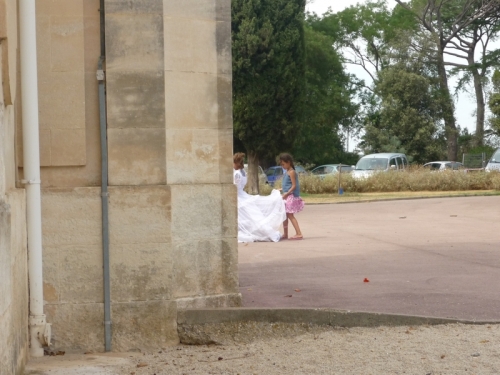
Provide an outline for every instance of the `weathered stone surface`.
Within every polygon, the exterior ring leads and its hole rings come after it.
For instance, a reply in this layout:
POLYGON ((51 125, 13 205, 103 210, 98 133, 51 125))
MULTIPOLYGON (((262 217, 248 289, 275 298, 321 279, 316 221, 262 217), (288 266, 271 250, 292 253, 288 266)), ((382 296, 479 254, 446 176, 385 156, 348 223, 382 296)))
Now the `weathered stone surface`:
POLYGON ((165 186, 135 187, 130 186, 128 187, 110 187, 109 191, 110 193, 109 203, 110 207, 110 239, 113 244, 162 243, 166 243, 170 242, 171 230, 171 196, 170 187, 165 186))
POLYGON ((134 1, 112 0, 106 0, 106 10, 107 14, 130 14, 134 15, 138 14, 161 13, 163 8, 163 0, 138 0, 134 1))
POLYGON ((218 91, 218 80, 216 76, 211 74, 202 74, 187 72, 167 71, 165 74, 165 125, 167 129, 217 129, 219 126, 218 122, 219 118, 218 91))
POLYGON ((209 239, 216 239, 220 238, 222 233, 221 224, 221 187, 217 184, 197 184, 193 185, 171 185, 172 203, 172 237, 174 242, 195 241, 209 239))
POLYGON ((109 165, 109 185, 160 185, 166 183, 165 130, 152 128, 146 129, 135 128, 131 129, 108 129, 109 165))
MULTIPOLYGON (((25 215, 25 196, 22 190, 12 190, 8 193, 0 195, 0 333, 0 361, 2 365, 0 373, 11 374, 21 374, 28 357, 28 292, 27 257, 25 215)), ((0 129, 3 121, 0 117, 0 129)))
POLYGON ((145 71, 161 71, 163 68, 163 16, 160 14, 131 14, 126 16, 119 14, 109 14, 107 11, 106 20, 106 58, 108 71, 134 71, 138 72, 145 71))
POLYGON ((113 329, 113 339, 112 344, 115 351, 128 351, 140 349, 151 350, 157 350, 162 347, 170 345, 176 345, 179 341, 177 333, 176 318, 177 313, 175 302, 169 301, 149 301, 141 302, 138 301, 129 303, 112 303, 113 329))
POLYGON ((163 71, 109 71, 107 78, 108 125, 109 128, 165 128, 165 87, 163 71))
POLYGON ((51 154, 51 166, 66 166, 70 165, 75 166, 82 166, 86 164, 86 148, 85 129, 56 129, 54 128, 50 130, 50 138, 51 146, 50 150, 51 154))
POLYGON ((216 184, 220 182, 219 165, 220 154, 219 145, 219 131, 215 129, 167 129, 167 164, 168 168, 167 179, 167 184, 216 184))
POLYGON ((43 189, 42 194, 43 240, 44 246, 53 247, 84 245, 100 245, 102 227, 100 188, 69 188, 67 189, 43 189))
POLYGON ((170 71, 179 71, 216 74, 217 70, 216 28, 216 22, 203 20, 166 17, 164 19, 165 70, 170 71))
POLYGON ((225 293, 236 293, 238 290, 237 256, 235 252, 236 246, 232 246, 233 241, 219 240, 207 240, 175 242, 173 249, 173 272, 174 292, 176 297, 180 298, 204 296, 206 300, 204 306, 208 304, 208 300, 218 295, 222 298, 220 304, 226 306, 225 293))
POLYGON ((232 106, 232 81, 230 75, 218 75, 217 80, 217 92, 218 114, 218 127, 221 129, 227 129, 232 131, 233 127, 232 106))
POLYGON ((219 149, 220 153, 219 164, 219 179, 220 183, 225 184, 233 184, 233 172, 234 172, 232 160, 233 140, 233 129, 220 129, 219 132, 219 149))
POLYGON ((121 302, 163 300, 171 299, 172 293, 172 274, 171 245, 166 243, 136 243, 132 244, 111 244, 110 248, 111 256, 111 293, 113 297, 113 301, 121 302))
POLYGON ((53 350, 63 350, 67 352, 104 351, 104 305, 101 303, 69 303, 65 304, 45 304, 45 312, 47 316, 47 321, 52 323, 52 332, 53 350))
POLYGON ((81 166, 86 164, 86 132, 85 101, 85 21, 82 1, 38 1, 37 6, 37 56, 39 80, 38 84, 39 94, 40 129, 48 130, 50 135, 44 134, 42 166, 81 166), (47 135, 51 139, 47 146, 47 135))

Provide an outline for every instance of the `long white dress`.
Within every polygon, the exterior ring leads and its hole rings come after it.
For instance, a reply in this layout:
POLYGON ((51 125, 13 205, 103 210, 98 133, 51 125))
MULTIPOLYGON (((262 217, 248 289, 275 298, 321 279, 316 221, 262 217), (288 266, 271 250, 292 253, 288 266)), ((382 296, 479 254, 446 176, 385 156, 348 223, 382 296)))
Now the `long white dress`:
POLYGON ((249 195, 243 190, 247 182, 247 177, 244 171, 240 170, 234 170, 234 183, 237 187, 238 197, 238 242, 274 241, 275 242, 279 241, 281 236, 279 230, 280 226, 286 218, 285 204, 279 191, 274 189, 269 196, 249 195))

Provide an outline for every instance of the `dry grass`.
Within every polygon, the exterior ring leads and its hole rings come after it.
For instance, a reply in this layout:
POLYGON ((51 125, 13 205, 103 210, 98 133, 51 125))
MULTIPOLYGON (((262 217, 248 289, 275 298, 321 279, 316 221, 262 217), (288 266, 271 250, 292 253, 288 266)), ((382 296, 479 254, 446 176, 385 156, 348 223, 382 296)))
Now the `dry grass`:
MULTIPOLYGON (((431 191, 458 191, 481 190, 500 190, 500 173, 488 173, 482 172, 466 173, 459 171, 430 172, 420 168, 404 172, 379 172, 365 179, 355 179, 349 174, 342 174, 341 179, 341 186, 345 192, 358 193, 378 192, 431 191)), ((300 176, 301 192, 311 194, 338 193, 338 180, 336 176, 328 177, 321 180, 313 176, 300 176)))
MULTIPOLYGON (((465 173, 460 171, 431 172, 422 168, 414 168, 404 172, 380 172, 364 179, 354 179, 351 174, 341 174, 341 186, 345 193, 404 192, 436 192, 492 190, 500 190, 500 173, 494 172, 487 173, 482 171, 465 173)), ((301 194, 338 194, 338 179, 336 175, 328 176, 323 179, 310 175, 300 175, 301 194)), ((268 195, 272 189, 269 185, 260 185, 261 195, 268 195)), ((279 181, 274 188, 280 188, 279 181)))

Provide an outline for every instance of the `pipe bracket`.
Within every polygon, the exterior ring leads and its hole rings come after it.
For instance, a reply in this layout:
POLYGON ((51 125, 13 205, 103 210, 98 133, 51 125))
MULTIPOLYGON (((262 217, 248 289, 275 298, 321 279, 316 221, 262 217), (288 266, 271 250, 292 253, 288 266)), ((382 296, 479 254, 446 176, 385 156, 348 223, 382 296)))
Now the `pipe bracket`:
POLYGON ((100 69, 101 70, 97 70, 96 76, 98 81, 104 81, 105 79, 105 74, 104 70, 100 69))
POLYGON ((41 180, 34 180, 36 179, 30 180, 23 179, 19 181, 21 182, 19 183, 24 184, 41 184, 41 180))

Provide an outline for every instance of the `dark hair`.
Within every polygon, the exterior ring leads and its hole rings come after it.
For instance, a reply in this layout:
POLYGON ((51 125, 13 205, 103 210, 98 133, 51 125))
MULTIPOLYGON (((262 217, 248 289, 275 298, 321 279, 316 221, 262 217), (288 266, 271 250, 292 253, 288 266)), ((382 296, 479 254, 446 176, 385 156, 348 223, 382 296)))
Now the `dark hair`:
POLYGON ((237 169, 244 169, 244 162, 245 154, 240 152, 241 153, 238 153, 234 154, 233 159, 234 164, 238 166, 239 168, 237 169))
POLYGON ((289 162, 292 168, 295 169, 295 168, 292 155, 291 155, 288 153, 282 153, 279 155, 279 159, 280 161, 289 162))

